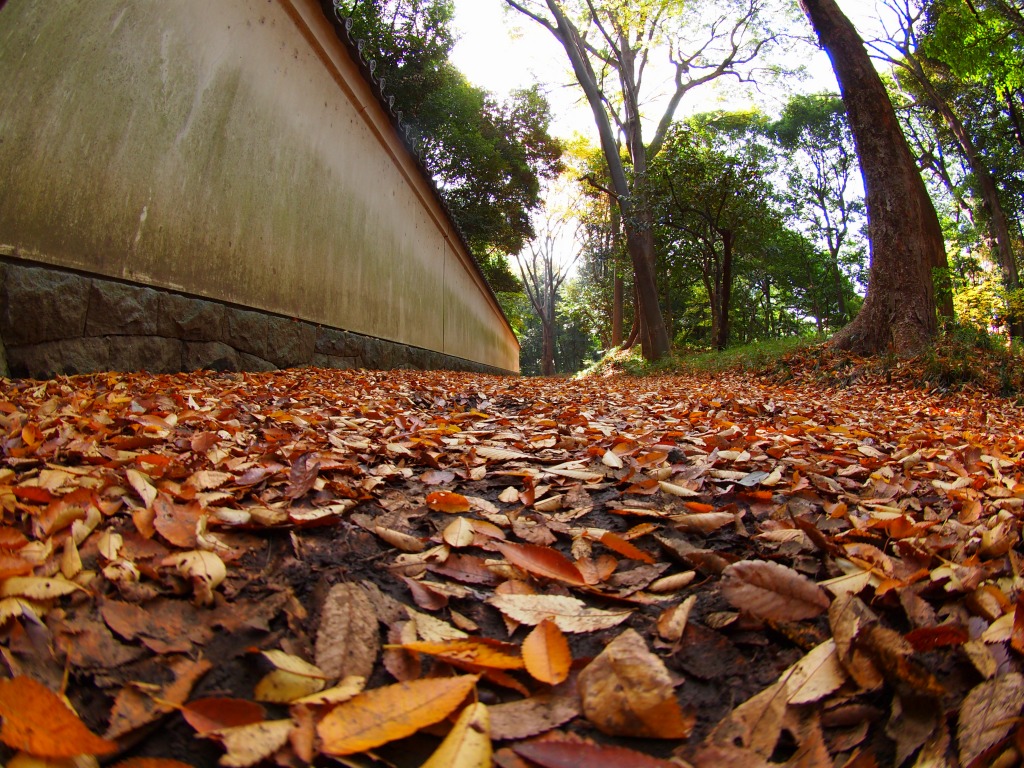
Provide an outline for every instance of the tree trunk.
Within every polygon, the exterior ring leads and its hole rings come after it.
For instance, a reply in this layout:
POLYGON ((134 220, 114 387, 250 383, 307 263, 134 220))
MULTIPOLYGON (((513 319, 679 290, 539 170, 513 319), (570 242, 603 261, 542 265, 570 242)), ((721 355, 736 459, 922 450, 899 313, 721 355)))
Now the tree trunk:
POLYGON ((555 372, 554 354, 555 352, 554 323, 553 318, 542 317, 542 345, 541 372, 543 376, 553 376, 555 372))
POLYGON ((833 345, 863 354, 875 354, 891 350, 901 355, 917 353, 935 337, 937 328, 932 268, 945 262, 945 245, 937 216, 898 122, 890 100, 855 28, 833 0, 800 0, 802 7, 832 63, 850 121, 865 185, 871 248, 869 279, 865 301, 856 318, 833 338, 833 345))
POLYGON ((623 298, 624 284, 619 266, 621 247, 621 215, 616 203, 613 199, 611 205, 612 249, 613 281, 612 330, 611 347, 621 347, 623 342, 623 298))
POLYGON ((729 332, 729 316, 731 299, 732 279, 732 259, 733 233, 727 230, 720 233, 722 238, 723 252, 720 287, 719 288, 718 311, 719 317, 716 330, 717 332, 713 342, 715 350, 722 351, 727 347, 729 332))

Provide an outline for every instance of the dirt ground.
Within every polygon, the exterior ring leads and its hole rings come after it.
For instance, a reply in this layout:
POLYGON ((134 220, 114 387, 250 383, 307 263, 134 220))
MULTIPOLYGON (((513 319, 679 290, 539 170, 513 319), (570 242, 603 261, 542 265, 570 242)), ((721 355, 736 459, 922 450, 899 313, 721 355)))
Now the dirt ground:
MULTIPOLYGON (((301 370, 259 374, 109 374, 38 381, 1 381, 0 651, 4 678, 33 680, 65 696, 86 727, 112 746, 79 749, 72 732, 53 733, 37 717, 32 738, 13 734, 24 687, 0 690, 4 762, 38 758, 131 766, 283 765, 422 766, 470 702, 486 705, 488 754, 501 766, 569 765, 822 766, 1018 764, 1022 737, 1024 623, 1019 529, 1024 497, 1022 410, 1008 400, 973 393, 946 394, 870 378, 836 384, 804 371, 782 383, 750 375, 521 379, 438 372, 301 370), (354 752, 340 746, 347 703, 302 700, 354 677, 366 678, 349 704, 378 689, 394 697, 373 716, 387 735, 376 745, 354 752), (439 686, 475 674, 471 694, 402 731, 387 708, 401 705, 398 683, 439 686)), ((468 738, 451 765, 485 765, 468 738)))

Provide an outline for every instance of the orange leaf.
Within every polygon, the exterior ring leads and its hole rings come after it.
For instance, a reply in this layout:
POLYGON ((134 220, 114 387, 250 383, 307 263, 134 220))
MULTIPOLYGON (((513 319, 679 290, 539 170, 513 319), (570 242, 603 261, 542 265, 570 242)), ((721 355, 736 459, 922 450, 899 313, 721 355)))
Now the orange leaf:
POLYGON ((495 546, 509 562, 533 574, 560 581, 577 586, 584 586, 586 582, 578 568, 557 551, 544 546, 511 544, 500 542, 495 542, 495 546))
POLYGON ((427 495, 426 500, 426 504, 431 510, 448 513, 461 513, 468 512, 470 508, 469 500, 464 496, 457 493, 446 491, 436 491, 427 495))
POLYGON ((536 680, 553 685, 563 682, 568 676, 572 661, 572 656, 567 640, 556 624, 548 619, 544 619, 525 639, 522 646, 523 659, 527 670, 536 680))
POLYGON ((479 640, 454 640, 446 642, 419 642, 405 643, 401 647, 406 650, 430 655, 455 664, 463 663, 495 669, 522 669, 524 665, 523 658, 503 652, 496 643, 479 640))
POLYGON ((358 753, 413 734, 422 728, 440 722, 455 710, 476 685, 478 675, 467 675, 453 678, 417 680, 370 690, 336 706, 323 719, 316 728, 322 743, 322 752, 331 755, 344 755, 358 753))
POLYGON ((30 678, 22 676, 0 681, 0 715, 3 719, 0 740, 12 747, 40 757, 61 758, 84 754, 93 755, 110 753, 117 750, 117 744, 92 733, 58 696, 43 685, 30 678))
POLYGON ((183 717, 197 732, 201 736, 211 731, 263 721, 266 715, 265 709, 261 705, 247 700, 218 697, 208 697, 191 701, 183 706, 181 712, 183 717))
POLYGON ((625 557, 647 563, 652 565, 655 561, 653 557, 613 532, 607 531, 599 538, 602 544, 625 557))
POLYGON ((692 512, 699 513, 704 513, 713 512, 715 509, 714 505, 701 502, 690 501, 684 502, 684 506, 692 512))

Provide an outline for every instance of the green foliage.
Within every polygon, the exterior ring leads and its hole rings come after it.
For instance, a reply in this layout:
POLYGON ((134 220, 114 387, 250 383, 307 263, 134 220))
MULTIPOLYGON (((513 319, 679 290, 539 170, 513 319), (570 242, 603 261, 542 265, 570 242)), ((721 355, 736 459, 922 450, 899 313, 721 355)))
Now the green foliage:
MULTIPOLYGON (((472 86, 447 58, 454 43, 451 25, 454 8, 452 0, 336 0, 339 13, 353 19, 353 35, 366 43, 366 54, 377 62, 376 75, 384 77, 386 92, 395 97, 395 106, 412 130, 426 164, 476 258, 486 270, 504 281, 508 270, 494 264, 489 252, 515 253, 532 237, 531 213, 541 208, 541 181, 555 177, 561 172, 561 144, 549 134, 551 118, 548 102, 536 87, 517 92, 505 103, 500 103, 483 90, 472 86)), ((507 282, 499 283, 494 289, 507 290, 507 282)))
POLYGON ((1005 336, 990 334, 987 329, 971 324, 950 321, 943 327, 937 340, 922 356, 924 380, 944 389, 960 389, 971 387, 997 391, 1004 396, 1024 393, 1024 358, 1019 351, 1007 345, 1005 336))
POLYGON ((676 350, 671 356, 655 362, 644 361, 638 350, 612 349, 593 364, 580 373, 580 377, 620 374, 639 376, 663 375, 681 373, 714 374, 726 371, 767 372, 777 373, 786 366, 786 357, 812 348, 820 342, 808 337, 794 336, 733 347, 723 351, 689 350, 676 350))

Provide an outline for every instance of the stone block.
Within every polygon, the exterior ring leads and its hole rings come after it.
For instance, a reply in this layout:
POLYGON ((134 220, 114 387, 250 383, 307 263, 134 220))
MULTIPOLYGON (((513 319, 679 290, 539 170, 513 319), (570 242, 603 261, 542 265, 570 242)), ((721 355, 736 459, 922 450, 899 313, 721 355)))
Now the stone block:
POLYGON ((87 316, 85 336, 156 336, 158 332, 159 304, 159 293, 153 289, 141 286, 130 285, 99 279, 92 279, 89 293, 89 307, 87 316))
POLYGON ((312 361, 315 350, 316 327, 308 323, 281 317, 270 316, 270 335, 268 339, 265 358, 281 368, 309 365, 312 361))
POLYGON ((156 336, 106 336, 100 338, 108 346, 108 362, 107 369, 126 372, 147 371, 151 373, 168 373, 181 371, 184 351, 184 343, 177 339, 172 339, 156 336))
POLYGON ((313 364, 315 367, 348 370, 358 368, 358 359, 354 357, 342 357, 317 353, 313 357, 313 364))
POLYGON ((227 307, 221 303, 172 293, 161 292, 159 302, 158 335, 190 341, 207 342, 224 341, 227 337, 227 307))
POLYGON ((237 350, 222 342, 210 341, 212 342, 185 342, 182 365, 184 370, 188 371, 203 370, 226 371, 236 371, 241 369, 242 363, 241 358, 237 350))
POLYGON ((315 352, 325 355, 344 358, 355 358, 361 353, 363 346, 360 336, 339 329, 319 327, 316 331, 315 352))
POLYGON ((7 264, 0 292, 0 334, 8 345, 12 347, 84 336, 85 332, 89 298, 90 281, 85 278, 53 269, 7 264))
POLYGON ((265 359, 248 353, 239 352, 240 364, 239 371, 266 372, 278 370, 277 366, 265 359))
POLYGON ((268 360, 268 342, 271 337, 273 316, 264 313, 230 307, 226 307, 227 333, 224 340, 240 352, 268 360))
POLYGON ((39 379, 51 378, 59 374, 72 375, 106 370, 110 370, 110 348, 102 338, 79 338, 44 342, 22 346, 10 346, 7 351, 11 376, 39 379))

